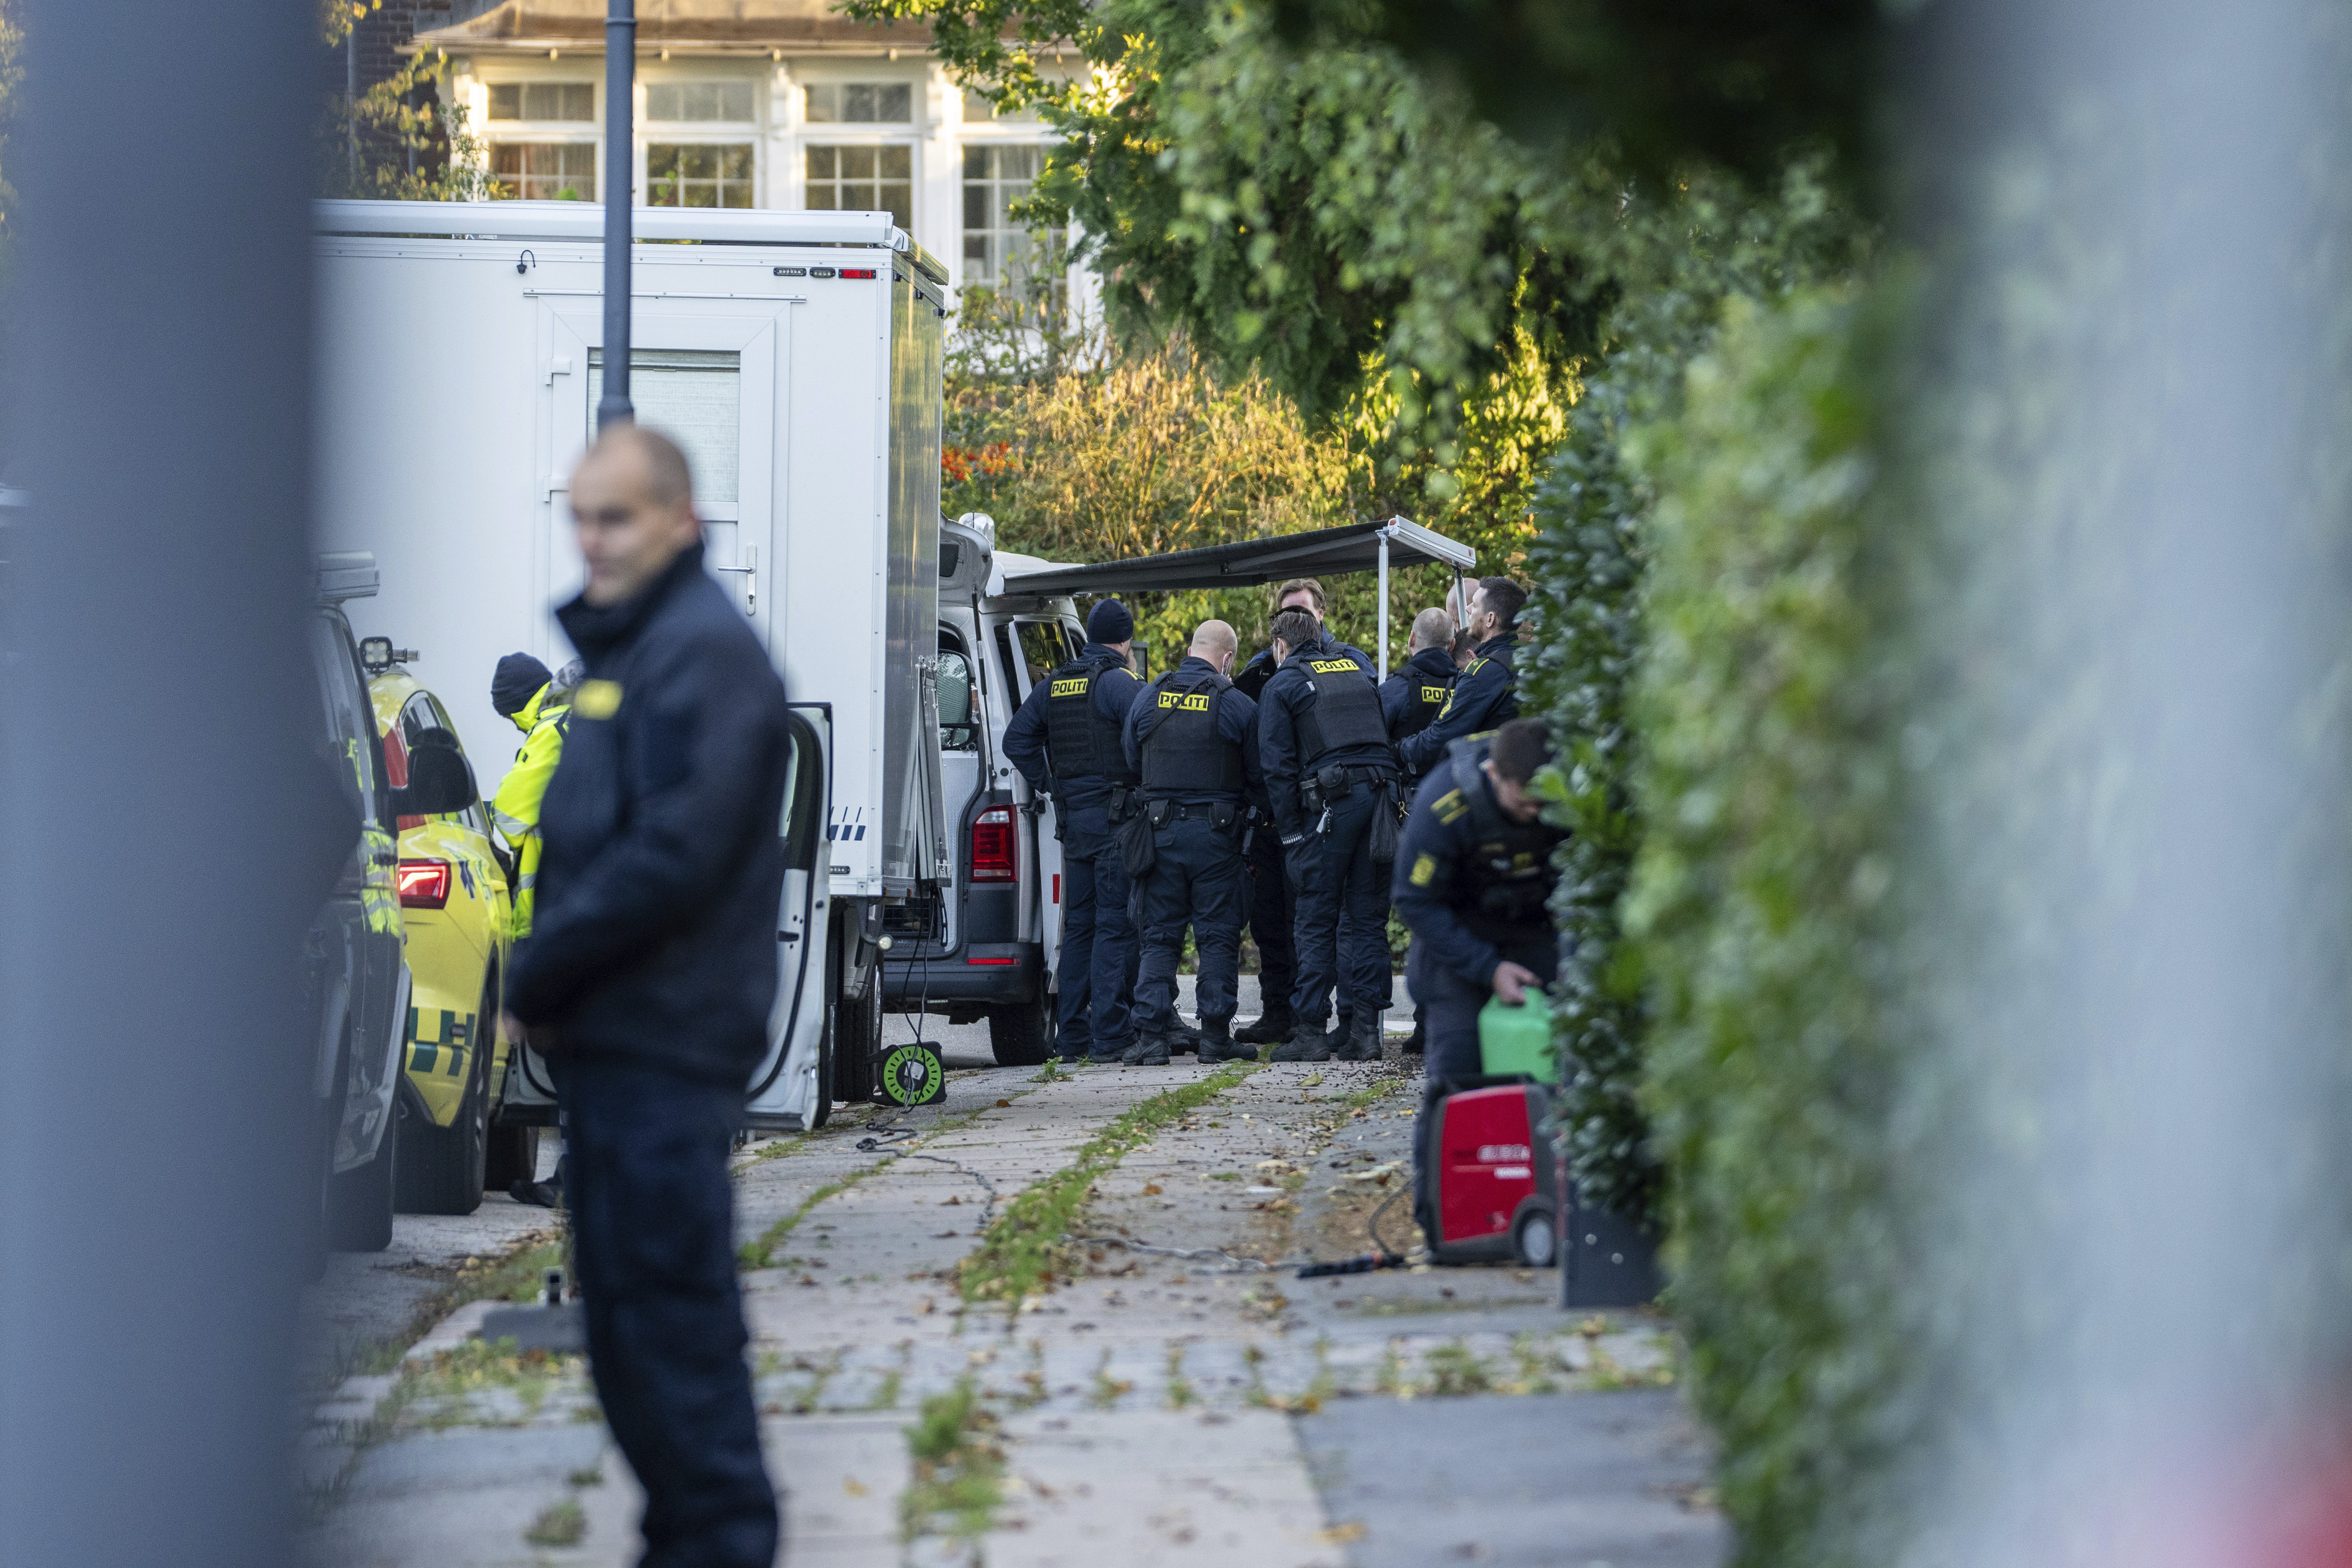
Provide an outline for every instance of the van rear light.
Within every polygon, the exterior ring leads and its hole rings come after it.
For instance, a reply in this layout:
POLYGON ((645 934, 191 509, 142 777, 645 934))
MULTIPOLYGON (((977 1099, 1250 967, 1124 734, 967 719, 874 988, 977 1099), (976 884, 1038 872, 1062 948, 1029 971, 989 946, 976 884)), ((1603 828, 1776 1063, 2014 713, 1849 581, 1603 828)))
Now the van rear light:
POLYGON ((1013 808, 1000 806, 983 810, 972 821, 970 843, 970 880, 974 883, 1006 883, 1017 881, 1017 845, 1013 808))
POLYGON ((397 886, 403 907, 435 909, 444 908, 450 890, 451 866, 446 861, 403 859, 397 864, 397 886))

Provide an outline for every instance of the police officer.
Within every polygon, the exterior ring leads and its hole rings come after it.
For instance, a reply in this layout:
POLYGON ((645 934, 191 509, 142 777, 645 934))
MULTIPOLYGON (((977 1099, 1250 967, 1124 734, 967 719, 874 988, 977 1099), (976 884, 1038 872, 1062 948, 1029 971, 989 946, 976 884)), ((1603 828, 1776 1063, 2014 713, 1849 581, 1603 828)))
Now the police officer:
POLYGON ((1381 685, 1381 707, 1392 743, 1398 744, 1427 728, 1450 698, 1459 671, 1450 649, 1456 631, 1452 618, 1444 609, 1430 608, 1416 614, 1409 639, 1407 662, 1381 685))
MULTIPOLYGON (((1271 806, 1261 794, 1253 803, 1255 819, 1248 834, 1249 929, 1258 951, 1262 1013, 1255 1021, 1234 1031, 1234 1039, 1248 1044, 1287 1043, 1296 1028, 1292 999, 1297 976, 1293 933, 1295 915, 1280 838, 1273 830, 1271 806)), ((1285 581, 1276 591, 1276 613, 1294 608, 1308 611, 1319 624, 1324 621, 1326 600, 1319 580, 1302 578, 1285 581)), ((1272 646, 1258 652, 1233 679, 1235 689, 1256 703, 1277 667, 1272 646)), ((1341 645, 1370 665, 1359 651, 1341 645)))
POLYGON ((1129 709, 1144 689, 1129 664, 1134 620, 1120 601, 1106 599, 1094 606, 1087 619, 1087 641, 1077 657, 1036 683, 1005 730, 1004 753, 1037 790, 1053 794, 1062 835, 1065 895, 1058 975, 1057 1051, 1064 1060, 1117 1061, 1133 1042, 1129 1003, 1134 950, 1128 883, 1116 838, 1139 781, 1124 747, 1123 729, 1129 709))
POLYGON ((1517 716, 1516 675, 1512 660, 1517 632, 1517 616, 1527 599, 1526 590, 1506 576, 1483 579, 1472 596, 1466 632, 1475 644, 1475 655, 1463 669, 1445 705, 1432 723, 1399 746, 1398 758, 1409 775, 1425 776, 1456 739, 1495 729, 1517 716))
POLYGON ((1426 1075, 1432 1087, 1481 1072, 1477 1015, 1490 996, 1516 1006, 1528 988, 1548 985, 1558 972, 1557 937, 1546 907, 1556 880, 1550 856, 1565 832, 1543 823, 1528 782, 1550 755, 1549 727, 1543 720, 1513 719, 1492 735, 1457 743, 1421 785, 1403 831, 1394 870, 1392 895, 1399 915, 1413 935, 1406 980, 1427 1027, 1426 1075))
POLYGON ((1396 764, 1389 744, 1371 663, 1334 642, 1309 612, 1291 609, 1277 615, 1272 631, 1280 665, 1265 688, 1259 716, 1262 761, 1275 824, 1283 844, 1295 903, 1294 936, 1300 974, 1293 995, 1294 1037, 1273 1053, 1273 1061, 1319 1061, 1337 1052, 1345 1061, 1369 1061, 1380 1056, 1379 1019, 1391 988, 1386 928, 1388 868, 1396 852, 1396 764), (1337 1043, 1322 1033, 1328 998, 1335 984, 1352 1014, 1349 1031, 1337 1043))
POLYGON ((1129 710, 1123 738, 1129 763, 1140 774, 1142 802, 1152 826, 1154 862, 1140 883, 1141 958, 1134 1009, 1139 1038, 1122 1060, 1136 1065, 1165 1065, 1179 1021, 1174 1009, 1175 970, 1188 922, 1194 931, 1198 948, 1199 1057, 1202 1064, 1255 1057, 1253 1049, 1234 1042, 1228 1028, 1236 1005, 1240 928, 1245 914, 1245 868, 1240 847, 1248 800, 1262 792, 1257 755, 1256 706, 1226 678, 1238 649, 1235 633, 1225 622, 1208 621, 1194 632, 1186 659, 1158 680, 1129 710))
POLYGON ((578 684, 581 661, 566 665, 562 677, 552 677, 537 658, 520 652, 501 657, 494 672, 491 694, 493 707, 524 732, 526 737, 491 801, 494 823, 515 854, 512 934, 519 938, 530 931, 541 845, 539 825, 542 799, 559 761, 570 718, 571 692, 578 684))

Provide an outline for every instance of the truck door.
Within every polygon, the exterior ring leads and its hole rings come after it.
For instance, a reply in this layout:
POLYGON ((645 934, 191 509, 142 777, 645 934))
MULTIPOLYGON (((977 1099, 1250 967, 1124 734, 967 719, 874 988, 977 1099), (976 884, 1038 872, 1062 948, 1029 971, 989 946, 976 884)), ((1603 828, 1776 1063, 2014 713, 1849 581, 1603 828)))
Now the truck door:
MULTIPOLYGON (((791 752, 779 834, 785 851, 785 873, 777 918, 777 988, 769 1026, 767 1052, 748 1082, 746 1125, 779 1130, 806 1130, 821 1125, 831 1106, 829 1063, 823 1060, 827 1040, 824 979, 826 970, 826 909, 829 875, 822 861, 824 826, 829 809, 830 718, 823 704, 793 704, 789 720, 791 752)), ((527 1047, 516 1053, 506 1090, 509 1107, 552 1107, 558 1099, 544 1059, 527 1047)))
POLYGON ((778 989, 769 1025, 769 1050, 748 1089, 747 1125, 780 1130, 812 1130, 823 1124, 832 1105, 831 1063, 824 1060, 828 1021, 824 1016, 829 869, 824 855, 830 801, 830 715, 823 704, 794 704, 791 717, 793 752, 780 833, 785 851, 785 874, 777 923, 778 989))

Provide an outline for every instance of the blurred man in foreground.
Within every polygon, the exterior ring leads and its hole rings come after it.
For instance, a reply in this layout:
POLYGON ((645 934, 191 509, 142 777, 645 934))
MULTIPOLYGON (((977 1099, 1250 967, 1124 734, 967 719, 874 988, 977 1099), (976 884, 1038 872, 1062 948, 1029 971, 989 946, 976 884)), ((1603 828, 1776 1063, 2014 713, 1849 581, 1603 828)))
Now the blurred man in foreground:
POLYGON ((774 917, 785 868, 778 832, 789 747, 783 685, 729 595, 707 571, 686 459, 665 437, 625 424, 602 435, 574 473, 569 492, 589 582, 557 617, 586 663, 567 738, 540 815, 544 848, 533 933, 515 949, 508 1007, 554 1071, 566 1119, 570 1207, 594 1382, 607 1421, 645 1490, 646 1568, 771 1568, 778 1542, 778 1509, 761 1458, 735 1265, 728 1155, 750 1074, 762 1055, 775 985, 774 917))

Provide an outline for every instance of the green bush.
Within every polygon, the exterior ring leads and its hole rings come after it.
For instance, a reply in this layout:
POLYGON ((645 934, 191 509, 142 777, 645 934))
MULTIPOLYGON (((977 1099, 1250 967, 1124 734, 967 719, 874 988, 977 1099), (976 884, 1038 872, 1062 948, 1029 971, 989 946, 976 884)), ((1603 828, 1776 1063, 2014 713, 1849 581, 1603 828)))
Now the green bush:
POLYGON ((1623 910, 1627 935, 1642 946, 1650 1010, 1646 1102, 1669 1165, 1675 1301, 1692 1349, 1696 1402, 1721 1438, 1720 1487, 1746 1563, 1840 1568, 1849 1560, 1818 1531, 1831 1509, 1867 1494, 1905 1401, 1897 1276, 1894 1096, 1905 1031, 1895 1009, 1896 830, 1903 803, 1900 530, 1870 526, 1881 400, 1874 395, 1875 319, 1850 291, 1811 290, 1769 309, 1734 299, 1714 350, 1691 367, 1681 415, 1637 432, 1628 452, 1657 488, 1648 527, 1647 647, 1630 706, 1643 745, 1633 796, 1645 828, 1623 910))

